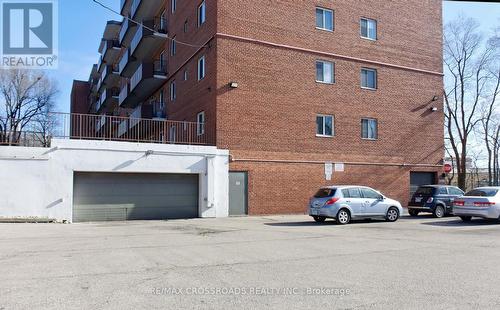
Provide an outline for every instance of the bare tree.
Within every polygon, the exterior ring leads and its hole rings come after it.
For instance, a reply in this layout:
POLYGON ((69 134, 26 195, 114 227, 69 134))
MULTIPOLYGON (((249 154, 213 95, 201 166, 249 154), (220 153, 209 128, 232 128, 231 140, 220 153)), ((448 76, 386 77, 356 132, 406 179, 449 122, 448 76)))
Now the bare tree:
POLYGON ((446 76, 446 88, 444 93, 445 101, 446 139, 453 153, 456 166, 457 183, 459 187, 465 190, 467 186, 467 164, 468 148, 476 127, 483 119, 478 111, 486 98, 492 98, 492 92, 498 92, 498 88, 492 87, 492 82, 496 78, 492 73, 491 66, 495 53, 494 44, 486 43, 478 29, 478 24, 474 19, 461 17, 445 26, 444 52, 444 60, 446 76))
POLYGON ((48 113, 48 109, 52 107, 54 103, 55 97, 58 91, 54 81, 48 78, 43 71, 35 70, 29 70, 14 69, 3 71, 0 77, 0 108, 4 108, 0 113, 0 140, 9 145, 14 145, 18 144, 21 137, 21 133, 29 126, 34 119, 48 113))

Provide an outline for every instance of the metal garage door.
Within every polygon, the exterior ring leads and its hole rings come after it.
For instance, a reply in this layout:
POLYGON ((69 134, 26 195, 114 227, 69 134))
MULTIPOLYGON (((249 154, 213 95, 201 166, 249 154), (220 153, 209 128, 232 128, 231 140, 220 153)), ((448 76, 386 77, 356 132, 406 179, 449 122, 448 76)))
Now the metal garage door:
POLYGON ((73 222, 97 221, 152 220, 192 218, 198 217, 198 205, 199 201, 198 188, 198 175, 156 174, 101 173, 75 173, 74 182, 73 222))
POLYGON ((432 185, 436 183, 436 173, 434 172, 411 172, 410 175, 410 194, 411 196, 415 193, 419 186, 424 185, 432 185))

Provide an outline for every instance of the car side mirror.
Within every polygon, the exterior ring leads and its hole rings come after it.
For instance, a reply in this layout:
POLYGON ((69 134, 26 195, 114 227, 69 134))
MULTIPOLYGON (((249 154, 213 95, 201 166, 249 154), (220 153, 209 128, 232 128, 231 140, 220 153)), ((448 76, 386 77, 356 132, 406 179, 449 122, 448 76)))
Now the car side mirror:
POLYGON ((380 195, 378 199, 378 200, 382 201, 385 200, 385 197, 381 195, 380 195))

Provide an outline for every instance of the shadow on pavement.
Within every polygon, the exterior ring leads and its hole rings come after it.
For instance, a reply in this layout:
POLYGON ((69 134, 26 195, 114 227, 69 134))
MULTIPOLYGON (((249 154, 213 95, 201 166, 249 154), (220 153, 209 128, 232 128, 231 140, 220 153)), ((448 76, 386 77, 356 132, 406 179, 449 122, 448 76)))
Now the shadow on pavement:
MULTIPOLYGON (((327 219, 326 222, 321 223, 317 223, 312 220, 311 221, 293 222, 283 222, 267 223, 263 223, 268 226, 281 227, 298 227, 321 226, 342 226, 337 224, 335 221, 331 219, 327 219)), ((365 220, 354 220, 350 222, 347 226, 355 225, 360 224, 366 224, 380 222, 386 222, 383 220, 373 220, 367 219, 365 220)))
POLYGON ((470 222, 465 222, 458 218, 452 218, 448 221, 430 222, 425 222, 420 224, 425 225, 435 226, 448 227, 464 227, 485 226, 492 226, 499 225, 500 227, 500 221, 495 220, 481 219, 474 219, 470 222))

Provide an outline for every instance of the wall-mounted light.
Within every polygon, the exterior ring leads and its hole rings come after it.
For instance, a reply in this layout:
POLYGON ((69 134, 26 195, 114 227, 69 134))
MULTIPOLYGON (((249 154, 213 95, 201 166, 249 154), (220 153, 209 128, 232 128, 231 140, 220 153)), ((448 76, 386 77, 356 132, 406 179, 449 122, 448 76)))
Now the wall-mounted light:
POLYGON ((434 102, 439 100, 439 97, 438 96, 434 96, 432 99, 433 103, 434 102))
POLYGON ((239 84, 236 82, 230 82, 229 85, 229 87, 235 89, 239 87, 239 84))
POLYGON ((438 110, 438 108, 436 107, 431 107, 430 111, 431 109, 431 112, 437 112, 438 110))

